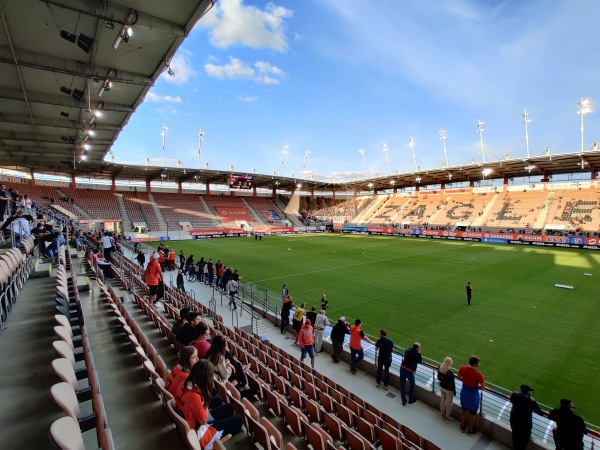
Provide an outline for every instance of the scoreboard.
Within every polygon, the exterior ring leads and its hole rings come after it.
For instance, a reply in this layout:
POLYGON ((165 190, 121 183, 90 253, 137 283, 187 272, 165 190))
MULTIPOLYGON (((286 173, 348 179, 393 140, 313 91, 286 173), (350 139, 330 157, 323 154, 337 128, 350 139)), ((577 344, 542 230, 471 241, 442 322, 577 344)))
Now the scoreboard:
POLYGON ((236 190, 248 190, 253 187, 252 183, 253 177, 251 176, 239 174, 230 174, 229 179, 229 188, 236 190))

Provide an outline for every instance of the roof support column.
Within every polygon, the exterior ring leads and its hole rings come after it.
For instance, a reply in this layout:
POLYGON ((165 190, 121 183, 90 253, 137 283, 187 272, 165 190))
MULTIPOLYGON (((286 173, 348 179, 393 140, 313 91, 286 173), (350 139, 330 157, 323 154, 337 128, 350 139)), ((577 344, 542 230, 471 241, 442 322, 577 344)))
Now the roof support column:
POLYGON ((470 180, 469 185, 469 193, 473 193, 474 184, 474 180, 470 180))
POLYGON ((113 177, 111 177, 111 192, 114 193, 116 192, 116 179, 113 175, 113 177))
POLYGON ((206 193, 207 195, 211 195, 210 190, 210 185, 207 181, 206 186, 206 193))
POLYGON ((73 190, 77 189, 76 184, 76 178, 74 174, 72 174, 71 177, 71 187, 73 190))
POLYGON ((178 192, 180 195, 183 194, 182 182, 180 180, 178 183, 178 192))
POLYGON ((151 194, 151 182, 152 181, 148 180, 146 182, 147 193, 150 194, 151 194))
POLYGON ((34 187, 36 186, 35 179, 34 170, 32 169, 30 169, 31 181, 31 186, 34 187))
POLYGON ((503 188, 502 192, 506 193, 507 191, 508 183, 508 179, 509 178, 505 177, 503 179, 503 188))
POLYGON ((256 186, 253 186, 253 197, 257 197, 257 191, 256 186))

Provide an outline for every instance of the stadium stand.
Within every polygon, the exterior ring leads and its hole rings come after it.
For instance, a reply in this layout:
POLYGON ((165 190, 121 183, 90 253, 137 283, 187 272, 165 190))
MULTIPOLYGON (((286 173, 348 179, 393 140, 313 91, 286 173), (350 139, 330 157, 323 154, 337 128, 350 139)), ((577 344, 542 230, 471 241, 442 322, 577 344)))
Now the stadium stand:
POLYGON ((105 190, 77 189, 66 189, 64 188, 60 190, 71 199, 94 219, 109 220, 121 220, 121 213, 115 196, 112 192, 105 190))
POLYGON ((167 222, 170 230, 176 231, 181 229, 180 222, 187 222, 191 223, 193 229, 212 229, 220 227, 220 223, 213 215, 206 212, 200 196, 191 194, 154 193, 153 196, 163 216, 167 222))
POLYGON ((548 196, 548 192, 540 190, 532 190, 520 192, 516 191, 511 192, 507 192, 497 197, 493 206, 487 214, 482 217, 482 228, 487 229, 515 229, 531 229, 544 208, 546 200, 548 196))
POLYGON ((147 193, 135 191, 123 191, 123 198, 127 213, 132 222, 142 222, 146 223, 149 229, 157 231, 160 230, 159 220, 157 218, 147 193))

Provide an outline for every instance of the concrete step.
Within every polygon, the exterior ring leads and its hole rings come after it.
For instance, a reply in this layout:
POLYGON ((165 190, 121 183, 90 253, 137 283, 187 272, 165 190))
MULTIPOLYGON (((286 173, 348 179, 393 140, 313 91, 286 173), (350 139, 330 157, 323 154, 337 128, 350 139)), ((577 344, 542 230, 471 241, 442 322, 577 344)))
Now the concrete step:
POLYGON ((78 292, 86 292, 90 290, 90 282, 89 278, 85 275, 78 275, 76 278, 78 292))
POLYGON ((52 268, 52 262, 44 262, 39 258, 34 261, 32 273, 31 271, 30 278, 42 278, 51 276, 52 268))

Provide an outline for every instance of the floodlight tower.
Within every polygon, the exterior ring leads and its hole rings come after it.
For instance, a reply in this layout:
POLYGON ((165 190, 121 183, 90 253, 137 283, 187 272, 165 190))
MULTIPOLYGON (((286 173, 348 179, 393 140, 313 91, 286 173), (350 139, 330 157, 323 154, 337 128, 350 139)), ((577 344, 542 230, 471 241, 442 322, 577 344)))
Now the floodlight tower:
POLYGON ((198 136, 198 159, 197 168, 198 170, 200 166, 201 152, 201 146, 203 139, 204 134, 202 129, 200 129, 198 136))
POLYGON ((448 165, 448 160, 446 144, 446 131, 443 129, 442 128, 439 132, 440 137, 441 141, 442 139, 444 152, 445 158, 445 166, 443 167, 447 168, 449 164, 448 165))
POLYGON ((168 130, 168 128, 166 125, 166 123, 163 124, 161 135, 162 137, 162 165, 164 168, 164 159, 165 145, 165 141, 168 130))
POLYGON ((527 156, 529 159, 530 155, 529 145, 528 130, 528 123, 531 123, 530 116, 525 109, 524 112, 521 116, 523 117, 523 123, 525 126, 525 134, 526 146, 527 156))
POLYGON ((367 178, 368 176, 368 172, 365 160, 365 153, 363 149, 361 147, 359 150, 360 157, 361 155, 362 160, 366 175, 367 178))
POLYGON ((307 149, 305 152, 305 156, 303 165, 302 169, 300 173, 301 175, 299 176, 302 176, 304 172, 308 157, 309 157, 310 153, 310 149, 307 149))
POLYGON ((386 157, 386 161, 388 169, 389 174, 391 175, 391 170, 388 155, 388 150, 387 146, 385 142, 382 143, 382 148, 384 153, 386 157))
POLYGON ((413 158, 415 166, 415 170, 418 171, 420 170, 419 166, 417 165, 415 152, 414 150, 415 142, 412 136, 410 136, 409 139, 409 144, 408 144, 412 151, 413 158))
POLYGON ((282 158, 280 170, 279 176, 281 176, 282 171, 284 163, 285 157, 288 151, 288 147, 286 144, 283 148, 282 153, 282 158))
POLYGON ((480 137, 480 145, 482 153, 484 163, 486 162, 484 148, 483 140, 482 135, 483 135, 484 127, 483 129, 484 122, 478 119, 477 124, 477 132, 479 133, 480 137))
POLYGON ((578 114, 580 114, 580 119, 581 123, 580 127, 581 137, 581 152, 584 153, 584 116, 585 114, 593 112, 592 109, 591 102, 589 98, 581 98, 578 104, 579 109, 578 114))

